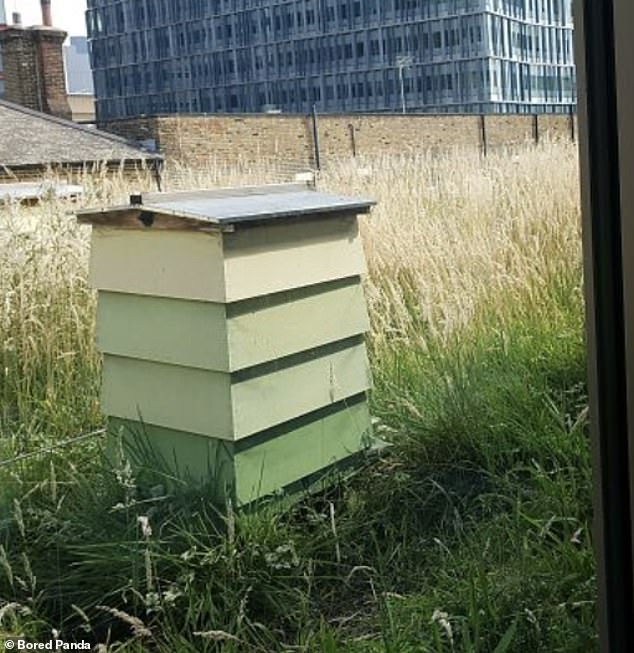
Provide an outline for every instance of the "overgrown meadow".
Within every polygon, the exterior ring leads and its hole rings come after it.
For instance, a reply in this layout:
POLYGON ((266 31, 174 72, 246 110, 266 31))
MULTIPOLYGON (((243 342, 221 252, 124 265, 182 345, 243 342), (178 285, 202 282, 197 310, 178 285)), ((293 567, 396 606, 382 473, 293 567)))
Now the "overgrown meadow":
MULTIPOLYGON (((102 650, 142 652, 472 653, 589 652, 596 650, 595 585, 591 533, 591 479, 588 442, 577 154, 572 144, 544 143, 537 147, 492 153, 485 160, 477 153, 425 154, 332 164, 319 175, 318 187, 377 198, 378 206, 362 225, 369 270, 365 283, 372 323, 369 341, 374 380, 372 404, 378 434, 391 445, 366 461, 356 474, 283 509, 273 503, 256 512, 220 512, 199 491, 143 492, 130 464, 109 465, 99 434, 74 443, 69 438, 103 428, 99 405, 100 361, 94 346, 95 294, 88 286, 89 228, 76 225, 73 209, 121 202, 129 191, 153 186, 149 175, 130 183, 100 175, 85 177, 87 195, 77 203, 50 200, 35 207, 0 205, 0 638, 88 640, 102 650)), ((213 186, 280 180, 276 170, 246 168, 167 172, 166 185, 213 186)))

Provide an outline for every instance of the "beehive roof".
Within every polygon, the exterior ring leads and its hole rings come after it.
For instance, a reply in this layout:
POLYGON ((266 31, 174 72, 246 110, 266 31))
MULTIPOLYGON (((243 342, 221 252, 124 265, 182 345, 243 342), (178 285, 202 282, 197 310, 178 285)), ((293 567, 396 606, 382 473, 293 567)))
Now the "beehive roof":
POLYGON ((164 193, 149 193, 132 197, 130 206, 95 211, 83 211, 79 213, 81 221, 86 223, 107 222, 107 217, 115 218, 118 213, 135 210, 169 216, 189 222, 202 223, 206 225, 227 226, 243 223, 266 222, 304 216, 349 213, 368 213, 375 202, 369 199, 354 198, 317 191, 305 184, 281 184, 267 186, 188 192, 164 193))

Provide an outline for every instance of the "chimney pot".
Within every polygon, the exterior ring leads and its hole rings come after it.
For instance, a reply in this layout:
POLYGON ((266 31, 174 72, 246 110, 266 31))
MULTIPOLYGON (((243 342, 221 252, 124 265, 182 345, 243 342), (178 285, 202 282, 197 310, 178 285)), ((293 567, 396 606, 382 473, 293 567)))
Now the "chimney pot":
POLYGON ((19 12, 13 12, 12 17, 12 24, 16 26, 20 26, 22 24, 21 15, 19 12))
POLYGON ((49 27, 53 26, 52 18, 51 5, 51 0, 41 0, 42 22, 43 25, 49 27))

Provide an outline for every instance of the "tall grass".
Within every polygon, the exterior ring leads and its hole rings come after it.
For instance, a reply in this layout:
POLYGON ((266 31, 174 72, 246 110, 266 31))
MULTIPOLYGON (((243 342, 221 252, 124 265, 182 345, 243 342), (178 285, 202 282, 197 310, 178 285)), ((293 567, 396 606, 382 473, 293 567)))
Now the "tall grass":
MULTIPOLYGON (((317 184, 323 189, 374 197, 379 203, 362 227, 369 268, 366 286, 372 320, 370 343, 375 382, 372 402, 378 430, 393 446, 349 479, 282 512, 272 507, 255 514, 217 514, 200 493, 186 491, 166 496, 158 484, 144 495, 127 465, 112 470, 102 459, 98 440, 0 468, 0 633, 44 638, 52 629, 128 651, 221 651, 420 652, 591 651, 596 647, 594 612, 594 566, 589 531, 590 507, 576 152, 570 145, 548 144, 495 154, 485 159, 472 152, 339 162, 322 171, 317 184)), ((33 207, 0 208, 0 371, 0 451, 4 458, 101 423, 98 408, 99 361, 93 346, 94 295, 87 285, 88 233, 67 214, 71 204, 55 202, 33 207)), ((199 171, 194 182, 201 186, 280 180, 280 170, 199 171)), ((131 189, 123 181, 89 180, 85 204, 117 202, 131 189)), ((165 181, 180 186, 184 171, 176 169, 165 181)), ((140 176, 134 186, 150 188, 153 179, 140 176)))
POLYGON ((365 223, 364 237, 370 269, 369 289, 374 323, 373 340, 382 344, 395 338, 418 344, 430 336, 444 340, 458 328, 479 321, 481 311, 494 312, 501 321, 552 308, 548 296, 553 285, 579 282, 580 226, 578 219, 578 179, 576 151, 570 146, 551 145, 514 154, 502 152, 483 160, 477 152, 468 151, 443 157, 422 154, 416 157, 379 159, 356 167, 345 164, 328 171, 322 184, 346 192, 366 194, 379 200, 376 209, 365 223))
POLYGON ((4 437, 29 437, 36 433, 49 433, 56 436, 73 433, 100 420, 95 402, 98 380, 98 362, 93 343, 94 325, 94 295, 86 280, 88 253, 88 235, 77 228, 64 211, 72 207, 54 203, 36 212, 13 206, 3 208, 0 229, 0 296, 2 300, 0 311, 0 430, 4 437))

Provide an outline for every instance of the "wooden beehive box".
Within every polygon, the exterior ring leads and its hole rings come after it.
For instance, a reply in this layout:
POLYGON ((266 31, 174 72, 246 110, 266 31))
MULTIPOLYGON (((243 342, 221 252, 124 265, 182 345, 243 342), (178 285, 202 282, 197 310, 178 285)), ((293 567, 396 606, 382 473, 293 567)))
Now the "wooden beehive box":
POLYGON ((369 323, 359 276, 366 270, 356 216, 369 212, 372 202, 316 192, 303 184, 240 189, 133 196, 129 206, 79 213, 79 222, 93 225, 90 279, 98 291, 97 345, 104 356, 102 402, 113 432, 141 433, 176 475, 215 487, 217 497, 245 504, 308 479, 364 449, 370 442, 370 422, 366 394, 371 382, 364 340, 369 323))

